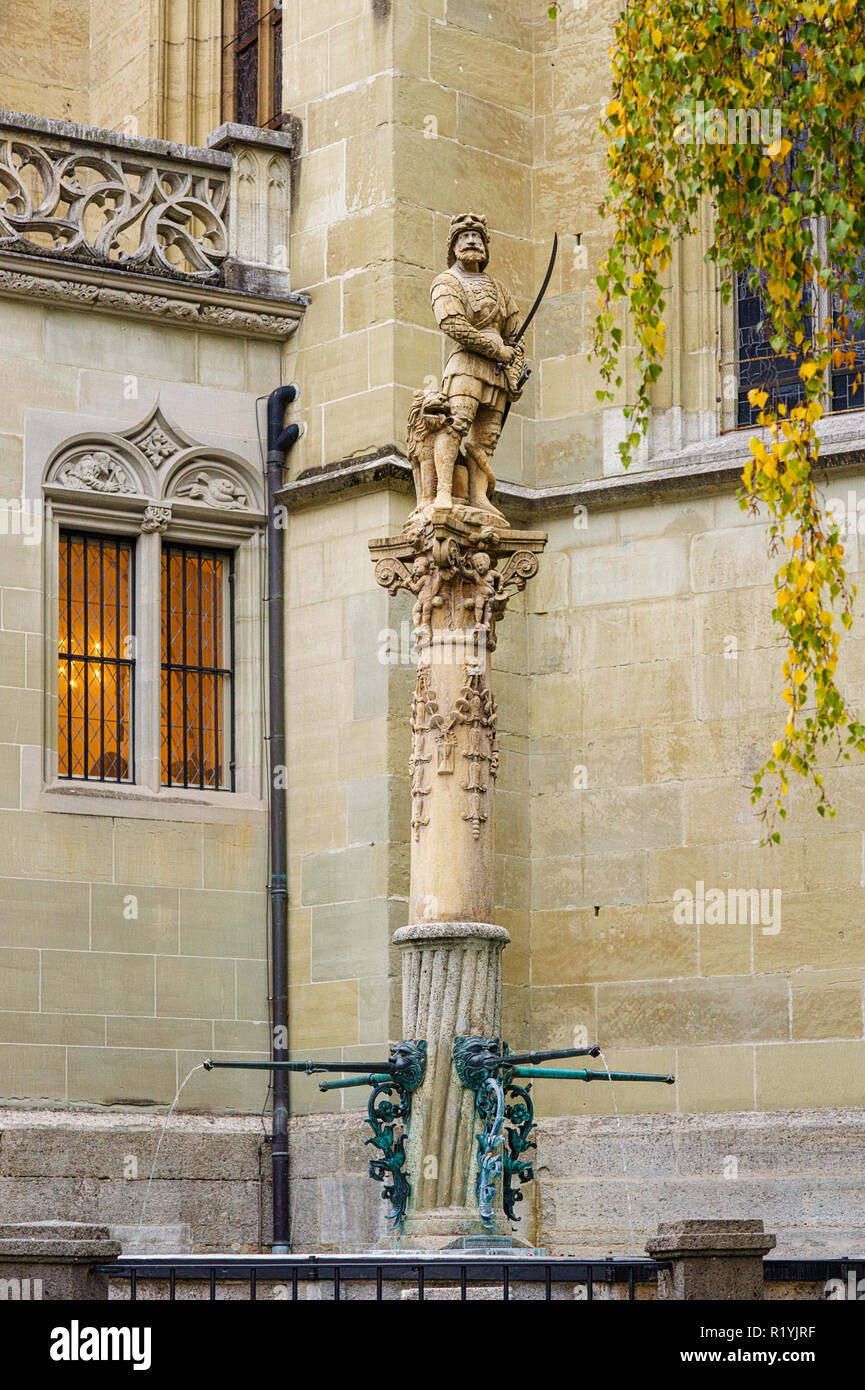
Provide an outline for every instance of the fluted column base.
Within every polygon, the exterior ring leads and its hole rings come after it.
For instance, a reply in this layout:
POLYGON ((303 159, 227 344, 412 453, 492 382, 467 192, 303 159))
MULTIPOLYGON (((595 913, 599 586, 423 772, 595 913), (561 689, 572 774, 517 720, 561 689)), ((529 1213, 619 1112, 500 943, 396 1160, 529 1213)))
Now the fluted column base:
POLYGON ((402 1242, 439 1248, 464 1235, 504 1233, 503 1218, 497 1217, 495 1229, 482 1227, 474 1194, 477 1173, 475 1137, 479 1130, 472 1093, 461 1085, 452 1064, 453 1038, 462 1035, 499 1037, 501 1017, 501 951, 510 939, 505 929, 491 923, 438 921, 412 924, 396 931, 393 941, 402 951, 403 1001, 403 1037, 427 1042, 428 1058, 425 1080, 414 1096, 406 1165, 412 1191, 402 1242))

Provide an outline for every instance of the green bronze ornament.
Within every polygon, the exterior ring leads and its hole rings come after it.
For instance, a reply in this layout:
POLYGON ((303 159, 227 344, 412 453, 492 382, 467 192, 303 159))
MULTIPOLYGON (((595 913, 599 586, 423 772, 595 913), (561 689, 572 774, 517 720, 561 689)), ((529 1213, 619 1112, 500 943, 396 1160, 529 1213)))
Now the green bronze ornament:
POLYGON ((516 1203, 523 1200, 521 1186, 534 1179, 533 1162, 521 1155, 537 1148, 535 1142, 528 1137, 535 1126, 533 1116, 533 1103, 530 1095, 531 1082, 525 1088, 509 1082, 505 1086, 505 1096, 512 1099, 512 1103, 505 1106, 506 1134, 507 1146, 503 1153, 504 1174, 503 1191, 503 1207, 508 1220, 517 1222, 521 1219, 515 1215, 514 1208, 516 1203), (512 1178, 517 1178, 519 1186, 513 1186, 512 1178))
POLYGON ((498 1073, 502 1062, 500 1039, 475 1036, 457 1036, 454 1040, 452 1054, 459 1081, 474 1094, 475 1111, 482 1123, 481 1131, 476 1137, 478 1171, 475 1188, 481 1220, 486 1227, 492 1226, 494 1219, 493 1203, 496 1181, 504 1172, 508 1159, 503 1148, 506 1136, 504 1131, 505 1117, 504 1087, 498 1073))
POLYGON ((535 1128, 531 1084, 517 1085, 515 1081, 526 1079, 571 1079, 589 1082, 599 1080, 675 1084, 673 1074, 660 1074, 564 1069, 521 1064, 581 1056, 604 1056, 597 1044, 581 1048, 513 1054, 499 1039, 476 1036, 457 1036, 453 1045, 453 1060, 460 1082, 474 1094, 475 1109, 484 1126, 476 1139, 479 1170, 476 1185, 480 1215, 485 1226, 493 1221, 492 1201, 497 1177, 503 1176, 503 1209, 508 1220, 516 1222, 515 1205, 524 1198, 520 1187, 534 1178, 533 1162, 526 1155, 537 1146, 529 1136, 535 1128), (502 1146, 501 1156, 496 1152, 502 1146))
POLYGON ((487 1078, 497 1070, 501 1062, 500 1042, 498 1038, 491 1038, 476 1036, 457 1036, 454 1040, 452 1055, 457 1074, 462 1085, 476 1094, 487 1078))
POLYGON ((411 1112, 412 1094, 422 1082, 426 1065, 427 1045, 425 1041, 403 1041, 394 1044, 388 1057, 395 1070, 390 1077, 370 1076, 369 1081, 375 1083, 368 1102, 368 1121, 374 1133, 364 1142, 380 1150, 381 1157, 370 1160, 369 1172, 372 1179, 383 1184, 381 1196, 390 1202, 388 1220, 391 1230, 399 1230, 404 1219, 411 1188, 404 1171, 407 1128, 411 1112))

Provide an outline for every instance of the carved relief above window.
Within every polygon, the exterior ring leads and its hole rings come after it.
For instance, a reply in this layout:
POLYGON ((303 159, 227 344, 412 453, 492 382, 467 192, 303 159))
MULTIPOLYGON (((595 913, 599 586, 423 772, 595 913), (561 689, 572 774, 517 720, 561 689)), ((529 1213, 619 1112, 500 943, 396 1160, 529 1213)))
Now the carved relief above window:
POLYGON ((129 502, 131 509, 140 511, 142 529, 153 530, 159 507, 181 515, 184 507, 217 511, 261 513, 264 503, 261 481, 241 457, 197 443, 168 422, 157 407, 145 421, 125 432, 69 441, 54 453, 46 474, 45 489, 50 496, 68 493, 107 495, 129 502))
POLYGON ((57 481, 64 486, 77 490, 88 490, 105 493, 135 494, 136 490, 133 478, 122 462, 108 450, 98 449, 91 452, 85 452, 66 460, 57 471, 57 481))
POLYGON ((247 493, 238 486, 237 482, 217 467, 195 471, 188 481, 178 482, 173 489, 174 495, 187 497, 221 509, 245 509, 248 505, 247 493))

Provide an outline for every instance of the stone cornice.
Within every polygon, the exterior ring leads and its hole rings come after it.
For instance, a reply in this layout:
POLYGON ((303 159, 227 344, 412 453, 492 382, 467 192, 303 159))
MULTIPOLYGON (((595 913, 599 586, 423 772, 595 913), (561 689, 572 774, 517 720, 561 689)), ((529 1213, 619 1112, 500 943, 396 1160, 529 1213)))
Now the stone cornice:
POLYGON ((282 302, 188 281, 176 282, 120 271, 9 253, 0 255, 0 294, 31 301, 43 301, 136 318, 153 319, 206 330, 281 341, 293 335, 309 302, 308 295, 289 294, 282 302))
MULTIPOLYGON (((530 486, 499 480, 492 497, 508 514, 528 519, 565 513, 581 505, 590 511, 661 502, 671 499, 733 490, 740 485, 743 464, 749 455, 747 442, 757 431, 737 431, 696 448, 665 456, 666 466, 557 487, 530 486)), ((330 467, 308 471, 279 491, 279 501, 290 511, 344 494, 348 490, 370 491, 385 484, 395 491, 411 492, 413 475, 406 459, 395 447, 330 467)), ((865 418, 851 427, 852 417, 834 417, 846 427, 827 430, 822 444, 821 465, 828 473, 850 471, 865 467, 865 418)))

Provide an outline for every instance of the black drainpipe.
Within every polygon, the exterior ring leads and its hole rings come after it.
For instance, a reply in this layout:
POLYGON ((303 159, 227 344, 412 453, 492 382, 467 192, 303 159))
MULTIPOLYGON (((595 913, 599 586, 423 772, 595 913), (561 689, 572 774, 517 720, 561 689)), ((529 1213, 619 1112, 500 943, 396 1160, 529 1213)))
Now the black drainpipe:
MULTIPOLYGON (((267 401, 267 542, 268 574, 267 591, 268 647, 270 810, 270 882, 272 989, 272 1061, 288 1061, 288 917, 285 715, 284 597, 283 592, 285 526, 280 524, 276 494, 283 485, 286 453, 302 434, 301 426, 295 422, 284 428, 284 409, 298 397, 298 385, 292 383, 273 390, 267 401)), ((288 1152, 289 1072, 277 1069, 273 1075, 272 1158, 273 1254, 289 1254, 289 1157, 288 1152)))

